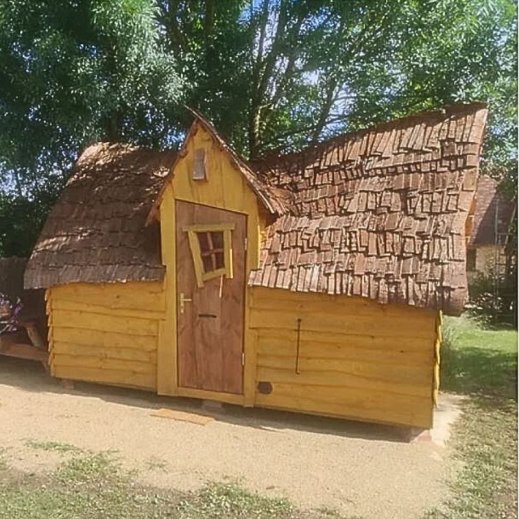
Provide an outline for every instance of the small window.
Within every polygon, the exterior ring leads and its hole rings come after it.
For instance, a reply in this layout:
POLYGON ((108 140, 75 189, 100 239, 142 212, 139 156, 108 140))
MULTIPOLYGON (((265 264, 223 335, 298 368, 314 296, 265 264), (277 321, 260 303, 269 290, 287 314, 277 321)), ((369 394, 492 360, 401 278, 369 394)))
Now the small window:
POLYGON ((476 270, 476 253, 477 253, 476 249, 468 249, 467 252, 466 264, 467 266, 467 271, 472 272, 476 270))
POLYGON ((184 231, 188 233, 188 238, 193 260, 198 287, 202 287, 207 280, 224 276, 228 278, 232 278, 232 239, 231 231, 235 228, 233 224, 218 224, 210 225, 195 225, 184 228, 184 231))
POLYGON ((205 180, 207 179, 205 163, 205 151, 203 148, 195 149, 194 156, 194 162, 192 176, 192 180, 205 180))
POLYGON ((214 231, 202 232, 196 232, 200 248, 200 253, 204 269, 204 273, 207 273, 225 268, 224 255, 224 231, 214 231))

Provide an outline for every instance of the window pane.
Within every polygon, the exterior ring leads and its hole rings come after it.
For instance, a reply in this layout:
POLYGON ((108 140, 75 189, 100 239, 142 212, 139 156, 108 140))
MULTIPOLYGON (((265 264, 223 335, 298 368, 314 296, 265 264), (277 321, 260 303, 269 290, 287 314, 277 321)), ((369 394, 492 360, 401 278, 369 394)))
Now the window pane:
POLYGON ((204 253, 209 252, 210 247, 209 246, 208 233, 202 232, 198 232, 197 235, 199 241, 201 252, 204 253))
POLYGON ((211 236, 213 244, 213 248, 216 249, 223 249, 223 245, 224 241, 223 236, 223 232, 211 232, 211 236))
POLYGON ((215 253, 216 265, 216 269, 219 269, 224 268, 224 256, 223 252, 217 252, 215 253))
POLYGON ((214 270, 213 265, 212 256, 210 255, 206 255, 208 256, 203 256, 202 259, 204 269, 204 273, 206 273, 210 272, 214 270))

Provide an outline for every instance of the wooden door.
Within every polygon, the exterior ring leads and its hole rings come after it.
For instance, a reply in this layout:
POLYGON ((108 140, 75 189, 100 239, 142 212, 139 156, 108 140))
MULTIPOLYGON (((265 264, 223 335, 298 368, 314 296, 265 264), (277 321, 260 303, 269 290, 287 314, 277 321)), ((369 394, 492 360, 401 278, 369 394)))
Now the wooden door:
POLYGON ((246 215, 192 203, 176 201, 177 311, 177 333, 178 379, 180 387, 238 394, 243 394, 243 353, 244 331, 246 215))

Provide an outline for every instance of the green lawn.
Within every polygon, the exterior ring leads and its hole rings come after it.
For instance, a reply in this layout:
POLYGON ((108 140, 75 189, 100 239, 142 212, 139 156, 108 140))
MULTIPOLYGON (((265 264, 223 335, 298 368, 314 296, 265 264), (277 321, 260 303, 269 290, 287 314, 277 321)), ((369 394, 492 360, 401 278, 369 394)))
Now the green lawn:
POLYGON ((452 443, 456 456, 463 464, 457 478, 451 482, 452 497, 443 507, 428 514, 429 518, 462 519, 511 519, 517 517, 517 332, 510 330, 485 330, 470 320, 463 318, 446 318, 444 328, 444 344, 442 358, 442 390, 469 395, 464 407, 464 414, 455 427, 452 443))

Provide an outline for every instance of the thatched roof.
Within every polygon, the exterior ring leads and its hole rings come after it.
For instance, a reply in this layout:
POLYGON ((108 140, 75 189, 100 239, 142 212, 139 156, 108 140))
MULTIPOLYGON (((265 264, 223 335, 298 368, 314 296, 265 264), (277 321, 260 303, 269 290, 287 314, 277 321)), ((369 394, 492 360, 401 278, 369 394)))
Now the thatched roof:
POLYGON ((475 206, 474 221, 472 231, 470 238, 470 245, 475 247, 500 244, 505 245, 507 235, 509 230, 515 207, 515 203, 507 199, 499 191, 499 182, 490 177, 485 175, 481 175, 478 180, 475 198, 475 206))
POLYGON ((274 287, 304 292, 320 292, 368 297, 383 303, 396 302, 423 307, 440 308, 449 313, 461 313, 467 295, 466 262, 466 221, 472 206, 477 180, 481 146, 487 113, 485 105, 476 104, 451 106, 444 110, 413 115, 353 134, 344 135, 297 153, 266 159, 255 165, 271 185, 291 191, 294 197, 293 216, 284 216, 270 226, 263 246, 260 268, 251 274, 250 284, 254 286, 274 287))
POLYGON ((158 225, 145 228, 145 220, 153 202, 175 158, 175 153, 153 151, 121 144, 100 143, 87 148, 76 163, 73 174, 62 194, 50 213, 32 253, 25 274, 25 288, 44 288, 56 285, 77 282, 117 282, 162 280, 164 272, 160 257, 160 235, 158 225))

